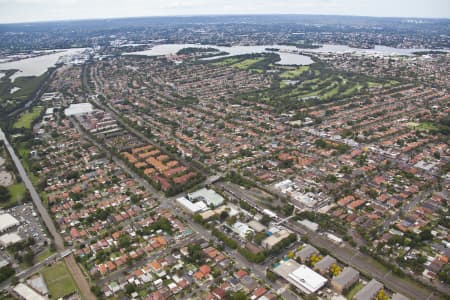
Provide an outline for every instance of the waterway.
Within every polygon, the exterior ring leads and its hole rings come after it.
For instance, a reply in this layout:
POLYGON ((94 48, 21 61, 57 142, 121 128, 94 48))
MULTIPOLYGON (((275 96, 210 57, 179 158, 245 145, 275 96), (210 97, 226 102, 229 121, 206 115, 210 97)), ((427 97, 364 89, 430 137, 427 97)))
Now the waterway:
POLYGON ((48 68, 49 68, 55 65, 61 57, 66 56, 70 56, 74 55, 79 54, 85 50, 85 48, 74 48, 70 49, 55 50, 55 53, 37 56, 9 62, 4 63, 0 63, 0 70, 6 70, 15 69, 20 70, 13 74, 10 78, 12 82, 18 77, 31 76, 39 76, 46 72, 48 68))
POLYGON ((404 55, 409 56, 413 55, 413 52, 430 50, 428 49, 406 48, 396 48, 384 46, 377 46, 373 49, 367 49, 353 48, 348 46, 340 45, 327 44, 315 49, 299 49, 294 46, 278 45, 241 46, 236 46, 228 47, 211 45, 189 44, 162 44, 153 46, 151 49, 135 52, 125 53, 125 55, 163 56, 174 55, 181 49, 189 47, 206 48, 211 47, 217 49, 222 52, 226 52, 229 54, 204 58, 204 60, 209 60, 226 57, 240 55, 256 53, 262 53, 273 52, 266 49, 271 48, 275 48, 280 50, 277 52, 280 56, 281 60, 276 63, 283 65, 307 65, 313 63, 312 59, 309 56, 301 54, 300 52, 306 53, 351 53, 371 55, 404 55))

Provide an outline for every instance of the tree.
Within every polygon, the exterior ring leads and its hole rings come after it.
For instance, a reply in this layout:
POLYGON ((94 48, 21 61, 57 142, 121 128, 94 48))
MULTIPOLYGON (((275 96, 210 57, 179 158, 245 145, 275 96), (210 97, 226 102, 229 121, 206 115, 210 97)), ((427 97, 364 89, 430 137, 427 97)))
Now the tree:
POLYGON ((268 269, 266 271, 266 276, 268 280, 274 282, 276 281, 278 277, 272 270, 268 269))
POLYGON ((371 189, 366 192, 366 193, 370 198, 375 199, 376 199, 377 196, 378 198, 378 192, 375 190, 373 189, 371 189))
POLYGON ((226 298, 228 300, 248 300, 249 298, 244 292, 240 291, 237 292, 228 294, 227 293, 226 298))
POLYGON ((221 212, 220 215, 220 219, 222 222, 228 218, 229 217, 229 213, 225 210, 221 212))
POLYGON ((0 269, 0 282, 2 282, 12 277, 15 273, 15 271, 12 267, 8 265, 0 269))
POLYGON ((10 190, 3 186, 0 186, 0 202, 6 202, 10 201, 11 197, 10 190))
POLYGON ((433 239, 433 234, 432 236, 431 231, 430 229, 426 229, 422 231, 419 235, 422 241, 430 240, 433 239))
POLYGON ((341 271, 341 267, 335 263, 331 265, 330 270, 330 275, 334 277, 335 276, 339 275, 339 274, 341 271))
POLYGON ((390 298, 384 293, 386 292, 382 289, 383 290, 380 290, 376 297, 376 300, 387 300, 390 298))

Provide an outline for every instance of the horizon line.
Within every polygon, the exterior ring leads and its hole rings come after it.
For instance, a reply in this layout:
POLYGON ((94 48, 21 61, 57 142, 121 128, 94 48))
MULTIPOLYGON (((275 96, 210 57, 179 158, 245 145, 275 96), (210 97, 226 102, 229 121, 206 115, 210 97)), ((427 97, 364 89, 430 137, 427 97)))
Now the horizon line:
POLYGON ((59 19, 37 20, 29 21, 7 22, 4 23, 0 22, 0 26, 5 25, 25 25, 41 23, 70 22, 94 21, 113 20, 133 19, 144 18, 166 18, 170 17, 181 18, 206 17, 227 17, 236 16, 240 17, 249 16, 310 16, 333 17, 365 18, 382 19, 414 19, 437 20, 450 20, 450 18, 438 17, 429 17, 407 16, 376 16, 344 14, 337 14, 293 13, 251 13, 241 14, 237 13, 223 14, 216 14, 212 13, 210 14, 190 14, 158 15, 127 16, 88 18, 75 18, 59 19))

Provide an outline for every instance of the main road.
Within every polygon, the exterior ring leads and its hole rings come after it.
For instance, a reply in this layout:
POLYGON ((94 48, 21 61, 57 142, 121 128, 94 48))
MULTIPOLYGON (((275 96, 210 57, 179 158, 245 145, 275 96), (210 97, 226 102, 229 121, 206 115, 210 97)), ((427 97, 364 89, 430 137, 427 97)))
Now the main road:
MULTIPOLYGON (((33 202, 49 232, 52 236, 57 249, 60 253, 65 251, 64 241, 54 224, 47 210, 41 201, 40 197, 28 176, 20 160, 17 156, 13 148, 7 139, 1 128, 0 131, 0 138, 4 143, 17 169, 22 180, 29 192, 33 202)), ((91 291, 89 283, 74 259, 73 254, 69 254, 64 258, 69 269, 84 299, 89 300, 97 299, 91 291)))

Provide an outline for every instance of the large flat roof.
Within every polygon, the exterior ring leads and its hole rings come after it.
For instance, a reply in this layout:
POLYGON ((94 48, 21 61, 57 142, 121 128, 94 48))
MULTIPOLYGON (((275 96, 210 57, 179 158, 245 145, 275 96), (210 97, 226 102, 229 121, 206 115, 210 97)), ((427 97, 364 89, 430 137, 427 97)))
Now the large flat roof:
POLYGON ((203 188, 201 189, 196 191, 192 193, 188 194, 188 198, 193 199, 201 198, 199 199, 203 201, 204 201, 209 205, 217 206, 223 203, 224 199, 224 198, 213 190, 211 189, 203 188))
POLYGON ((70 116, 79 114, 88 113, 93 111, 93 107, 92 107, 91 103, 78 103, 76 104, 72 104, 67 108, 66 108, 64 112, 66 116, 70 116))
POLYGON ((12 227, 17 226, 21 223, 20 222, 10 214, 0 214, 0 232, 4 231, 12 227))
POLYGON ((46 300, 47 298, 41 295, 35 291, 27 285, 23 283, 19 283, 15 288, 14 286, 14 293, 15 291, 18 295, 27 300, 46 300))
POLYGON ((0 236, 0 244, 7 246, 20 242, 23 240, 18 234, 14 232, 15 233, 8 233, 0 236))
POLYGON ((325 285, 327 281, 327 279, 311 269, 307 266, 299 264, 295 261, 291 259, 289 260, 280 262, 279 266, 274 268, 274 272, 282 277, 301 290, 307 294, 314 293, 325 285))
POLYGON ((206 210, 208 208, 206 204, 204 202, 200 201, 194 203, 190 201, 184 197, 181 197, 176 199, 176 201, 181 205, 187 209, 192 213, 195 213, 206 210))

